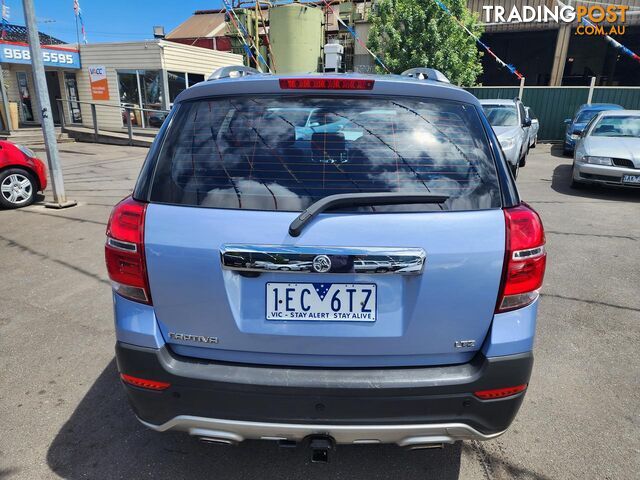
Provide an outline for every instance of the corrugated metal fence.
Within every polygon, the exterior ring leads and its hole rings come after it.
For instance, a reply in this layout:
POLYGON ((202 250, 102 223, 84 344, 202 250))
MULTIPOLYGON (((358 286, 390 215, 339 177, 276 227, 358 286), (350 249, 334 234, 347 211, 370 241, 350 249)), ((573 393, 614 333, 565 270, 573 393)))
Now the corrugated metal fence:
MULTIPOLYGON (((539 119, 540 125, 539 140, 563 140, 565 128, 563 120, 573 116, 578 107, 588 101, 590 87, 585 87, 524 87, 522 98, 523 103, 531 108, 539 119)), ((640 109, 640 87, 595 87, 593 90, 592 103, 617 103, 627 109, 640 109)), ((489 99, 493 98, 508 99, 518 96, 519 87, 475 87, 466 89, 480 99, 489 99)))

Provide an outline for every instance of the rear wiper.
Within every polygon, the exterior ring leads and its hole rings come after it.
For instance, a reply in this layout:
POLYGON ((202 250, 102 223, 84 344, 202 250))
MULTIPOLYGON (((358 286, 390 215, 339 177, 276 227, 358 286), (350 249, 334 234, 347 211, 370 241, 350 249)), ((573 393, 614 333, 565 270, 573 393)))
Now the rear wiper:
POLYGON ((385 192, 377 193, 354 193, 333 195, 322 198, 311 205, 300 214, 289 226, 289 234, 294 237, 299 236, 305 225, 319 214, 325 211, 339 208, 359 206, 391 205, 412 204, 441 204, 447 201, 448 196, 436 195, 429 193, 411 193, 385 192))

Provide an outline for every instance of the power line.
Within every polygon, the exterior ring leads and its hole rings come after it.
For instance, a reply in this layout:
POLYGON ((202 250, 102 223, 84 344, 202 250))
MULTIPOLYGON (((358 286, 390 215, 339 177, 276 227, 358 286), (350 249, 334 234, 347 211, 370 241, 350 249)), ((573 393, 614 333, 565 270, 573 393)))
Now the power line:
POLYGON ((253 47, 255 51, 256 66, 260 69, 258 60, 264 64, 269 72, 272 73, 271 69, 259 50, 259 46, 255 44, 246 29, 244 25, 237 15, 233 7, 228 0, 222 0, 226 10, 230 13, 229 17, 240 35, 245 48, 250 55, 250 50, 249 45, 253 47), (249 43, 245 39, 245 35, 249 39, 249 43))
POLYGON ((490 47, 481 41, 479 37, 474 34, 456 17, 453 14, 446 5, 439 0, 432 0, 437 4, 441 10, 447 14, 463 29, 485 50, 494 58, 499 65, 507 69, 519 79, 522 80, 524 77, 514 66, 505 62, 494 53, 490 47))

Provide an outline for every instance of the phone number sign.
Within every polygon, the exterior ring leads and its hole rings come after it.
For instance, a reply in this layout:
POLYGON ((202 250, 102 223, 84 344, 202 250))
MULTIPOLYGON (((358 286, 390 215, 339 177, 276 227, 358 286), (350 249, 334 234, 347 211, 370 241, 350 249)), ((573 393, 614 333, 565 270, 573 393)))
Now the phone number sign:
MULTIPOLYGON (((78 51, 57 49, 42 47, 41 49, 43 62, 45 66, 54 67, 60 67, 78 69, 80 68, 80 57, 78 51)), ((28 46, 16 45, 0 44, 0 62, 24 64, 31 64, 31 53, 28 46)))

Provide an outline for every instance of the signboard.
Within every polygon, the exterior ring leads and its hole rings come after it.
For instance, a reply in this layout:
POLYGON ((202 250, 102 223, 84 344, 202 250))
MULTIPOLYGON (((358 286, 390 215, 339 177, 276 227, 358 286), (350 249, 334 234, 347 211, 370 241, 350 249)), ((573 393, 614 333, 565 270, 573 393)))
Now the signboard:
POLYGON ((109 100, 110 98, 106 70, 106 66, 89 66, 89 75, 92 98, 94 100, 109 100))
MULTIPOLYGON (((77 50, 60 47, 46 46, 41 46, 43 62, 45 66, 52 67, 59 67, 75 69, 80 69, 80 56, 77 50)), ((28 44, 0 42, 0 62, 6 63, 31 64, 31 55, 28 44)))

